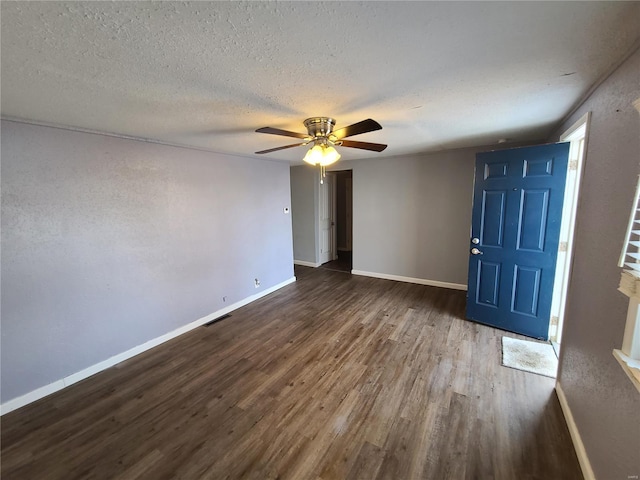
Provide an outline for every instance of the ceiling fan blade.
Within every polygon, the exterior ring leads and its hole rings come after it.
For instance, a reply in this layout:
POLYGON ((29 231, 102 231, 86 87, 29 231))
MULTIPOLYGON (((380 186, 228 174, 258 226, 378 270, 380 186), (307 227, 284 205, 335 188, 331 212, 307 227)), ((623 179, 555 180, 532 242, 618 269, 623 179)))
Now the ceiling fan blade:
POLYGON ((339 139, 360 134, 382 129, 382 126, 377 122, 371 119, 367 119, 345 127, 332 132, 332 135, 339 139))
POLYGON ((354 141, 350 140, 342 140, 340 144, 344 147, 356 148, 373 151, 380 152, 386 149, 388 145, 375 143, 354 141))
POLYGON ((292 137, 304 139, 309 137, 307 134, 300 133, 288 131, 270 127, 264 127, 256 130, 257 133, 263 133, 277 135, 292 137))
POLYGON ((281 150, 300 146, 305 145, 304 141, 303 143, 300 143, 283 146, 265 150, 261 151, 255 152, 255 154, 263 154, 281 150))

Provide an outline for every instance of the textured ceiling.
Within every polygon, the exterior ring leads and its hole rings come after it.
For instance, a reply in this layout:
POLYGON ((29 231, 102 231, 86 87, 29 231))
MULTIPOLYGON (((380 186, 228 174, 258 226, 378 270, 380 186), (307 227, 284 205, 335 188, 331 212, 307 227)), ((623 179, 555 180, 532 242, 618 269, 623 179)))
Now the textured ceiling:
MULTIPOLYGON (((640 2, 131 2, 1 2, 1 112, 4 117, 74 127, 203 148, 219 152, 250 156, 256 151, 296 142, 292 139, 255 133, 256 128, 269 126, 304 132, 302 121, 309 116, 333 116, 341 127, 369 117, 381 122, 383 130, 351 138, 390 144, 383 154, 342 148, 343 159, 402 154, 495 143, 500 137, 519 142, 544 138, 596 81, 618 62, 640 38, 640 2)), ((298 162, 306 150, 301 147, 259 157, 298 162)))

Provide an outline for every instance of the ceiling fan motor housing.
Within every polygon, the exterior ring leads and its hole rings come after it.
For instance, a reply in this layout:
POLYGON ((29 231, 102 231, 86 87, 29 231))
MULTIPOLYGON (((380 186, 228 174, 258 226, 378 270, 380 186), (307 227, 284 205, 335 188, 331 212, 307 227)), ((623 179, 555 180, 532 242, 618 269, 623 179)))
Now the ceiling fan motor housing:
POLYGON ((304 124, 307 129, 309 135, 314 138, 321 137, 327 137, 331 133, 336 122, 333 118, 327 117, 312 117, 305 120, 304 124))

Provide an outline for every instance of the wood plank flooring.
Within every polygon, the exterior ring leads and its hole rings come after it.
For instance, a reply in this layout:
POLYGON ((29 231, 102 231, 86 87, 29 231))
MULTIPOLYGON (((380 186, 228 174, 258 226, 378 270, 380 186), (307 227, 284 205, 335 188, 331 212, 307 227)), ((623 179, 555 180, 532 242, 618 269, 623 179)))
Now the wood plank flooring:
POLYGON ((208 327, 201 327, 57 393, 2 417, 2 479, 266 479, 319 480, 342 479, 370 480, 465 479, 582 479, 579 466, 551 379, 500 366, 500 339, 504 332, 463 320, 465 292, 355 276, 329 270, 296 267, 297 282, 232 313, 231 317, 208 327))

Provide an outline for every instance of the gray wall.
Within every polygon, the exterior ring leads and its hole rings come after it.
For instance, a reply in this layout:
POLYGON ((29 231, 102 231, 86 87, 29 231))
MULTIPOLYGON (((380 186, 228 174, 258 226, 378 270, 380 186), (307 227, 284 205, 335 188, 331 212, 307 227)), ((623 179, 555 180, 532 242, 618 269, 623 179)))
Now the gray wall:
MULTIPOLYGON (((343 161, 332 167, 334 171, 350 169, 353 173, 353 269, 368 272, 467 285, 469 234, 470 230, 475 153, 509 146, 495 145, 425 154, 343 161)), ((294 245, 295 259, 315 262, 317 229, 317 171, 307 166, 298 166, 291 169, 294 245)))
POLYGON ((623 243, 637 179, 640 172, 640 116, 631 103, 640 97, 640 50, 606 80, 559 130, 553 141, 586 112, 592 112, 585 165, 576 223, 574 259, 569 287, 558 380, 565 394, 596 476, 600 479, 624 479, 640 474, 640 396, 612 355, 612 349, 621 347, 628 299, 617 291, 621 269, 616 266, 623 243))
POLYGON ((319 179, 317 170, 307 165, 290 167, 291 188, 293 247, 294 260, 316 264, 319 260, 319 255, 317 242, 319 214, 318 207, 318 185, 319 179))
POLYGON ((469 234, 471 218, 472 192, 475 152, 490 149, 486 148, 454 150, 430 154, 349 161, 342 166, 353 170, 353 269, 363 271, 409 277, 427 280, 466 284, 467 280, 469 234))
POLYGON ((289 164, 246 159, 117 138, 2 121, 2 161, 2 334, 1 345, 2 403, 74 373, 187 324, 293 277, 292 258, 291 217, 282 211, 290 205, 289 164), (256 276, 261 282, 260 290, 253 287, 256 276))

